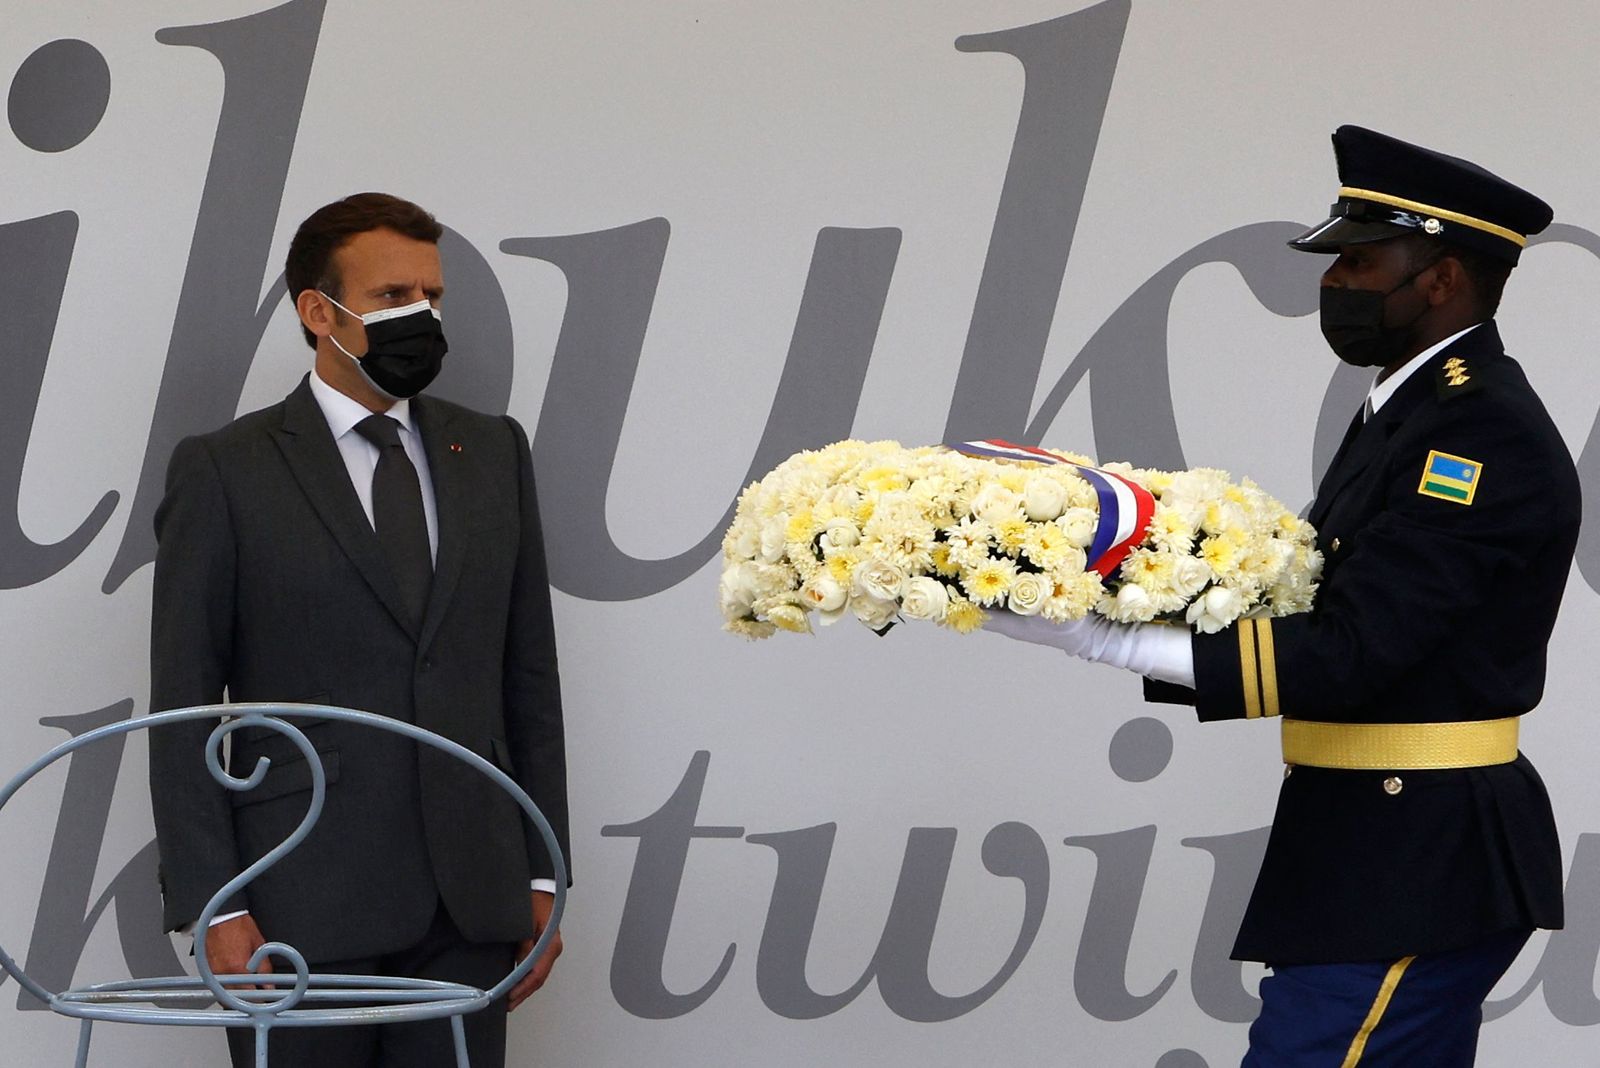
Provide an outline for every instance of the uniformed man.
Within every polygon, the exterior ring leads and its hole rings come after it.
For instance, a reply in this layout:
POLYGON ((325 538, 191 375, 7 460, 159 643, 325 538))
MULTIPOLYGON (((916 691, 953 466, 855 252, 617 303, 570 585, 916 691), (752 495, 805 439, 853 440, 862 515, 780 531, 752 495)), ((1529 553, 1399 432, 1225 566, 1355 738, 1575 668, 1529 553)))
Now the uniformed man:
POLYGON ((1531 762, 1518 750, 1518 723, 1542 696, 1547 649, 1577 540, 1580 488, 1571 455, 1517 362, 1506 355, 1494 319, 1504 282, 1530 236, 1546 228, 1553 214, 1545 202, 1476 165, 1351 125, 1333 136, 1341 187, 1329 218, 1290 243, 1296 249, 1335 256, 1321 280, 1322 333, 1341 360, 1379 369, 1362 412, 1356 414, 1308 512, 1327 562, 1314 611, 1293 617, 1245 620, 1213 636, 1165 626, 1122 626, 1097 617, 1065 626, 996 612, 990 629, 1145 673, 1147 699, 1193 704, 1200 719, 1281 718, 1286 775, 1261 870, 1233 954, 1270 965, 1244 1066, 1464 1066, 1474 1061, 1483 1000, 1535 929, 1562 926, 1562 859, 1547 793, 1531 762))

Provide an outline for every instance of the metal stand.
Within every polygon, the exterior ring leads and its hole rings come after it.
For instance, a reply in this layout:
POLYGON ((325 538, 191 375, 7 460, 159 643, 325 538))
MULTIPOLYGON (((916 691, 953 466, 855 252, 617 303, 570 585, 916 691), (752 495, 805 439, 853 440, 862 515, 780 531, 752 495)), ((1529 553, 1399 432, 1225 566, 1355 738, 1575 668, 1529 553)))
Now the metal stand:
POLYGON ((81 1020, 75 1068, 87 1068, 92 1026, 97 1019, 121 1023, 211 1027, 248 1026, 254 1030, 256 1068, 268 1068, 268 1037, 273 1028, 338 1026, 449 1019, 458 1068, 469 1068, 463 1018, 506 995, 531 969, 556 933, 566 900, 566 867, 552 828, 528 795, 496 765, 458 744, 419 727, 373 713, 321 705, 255 703, 206 706, 163 712, 99 728, 57 745, 0 788, 0 808, 35 774, 76 750, 104 738, 199 718, 220 721, 206 743, 206 762, 212 776, 227 789, 246 792, 260 784, 272 762, 263 755, 244 779, 230 774, 221 763, 222 739, 247 726, 283 733, 305 757, 313 779, 310 805, 301 823, 290 836, 215 893, 195 923, 195 953, 200 976, 129 980, 79 986, 55 994, 38 985, 1 946, 0 967, 56 1013, 81 1020), (276 970, 270 974, 215 975, 206 960, 205 937, 210 921, 230 897, 288 854, 306 837, 322 813, 327 776, 311 742, 288 719, 313 718, 348 721, 397 734, 448 753, 492 780, 517 802, 540 833, 554 865, 556 892, 550 920, 529 954, 490 990, 435 980, 311 973, 301 952, 282 942, 264 943, 248 962, 253 971, 271 956, 276 970))

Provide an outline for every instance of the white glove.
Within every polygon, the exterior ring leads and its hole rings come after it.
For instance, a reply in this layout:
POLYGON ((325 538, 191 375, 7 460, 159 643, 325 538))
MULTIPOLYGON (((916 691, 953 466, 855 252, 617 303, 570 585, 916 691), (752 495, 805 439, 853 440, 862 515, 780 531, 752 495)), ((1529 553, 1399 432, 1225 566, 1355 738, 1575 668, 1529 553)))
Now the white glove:
POLYGON ((1005 610, 990 610, 983 629, 1017 640, 1056 648, 1081 659, 1124 669, 1157 680, 1193 688, 1195 684, 1193 652, 1187 627, 1153 624, 1122 624, 1093 613, 1080 620, 1057 622, 1038 616, 1021 616, 1005 610))

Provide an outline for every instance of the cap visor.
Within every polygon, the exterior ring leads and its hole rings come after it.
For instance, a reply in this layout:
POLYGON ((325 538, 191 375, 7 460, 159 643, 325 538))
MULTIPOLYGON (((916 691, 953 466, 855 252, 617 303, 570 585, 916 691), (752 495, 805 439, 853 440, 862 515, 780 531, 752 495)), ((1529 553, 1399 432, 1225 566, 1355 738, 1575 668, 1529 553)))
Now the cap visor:
POLYGON ((1341 246, 1373 242, 1418 232, 1412 228, 1388 222, 1360 221, 1341 216, 1333 216, 1287 243, 1293 249, 1314 253, 1335 253, 1341 246))

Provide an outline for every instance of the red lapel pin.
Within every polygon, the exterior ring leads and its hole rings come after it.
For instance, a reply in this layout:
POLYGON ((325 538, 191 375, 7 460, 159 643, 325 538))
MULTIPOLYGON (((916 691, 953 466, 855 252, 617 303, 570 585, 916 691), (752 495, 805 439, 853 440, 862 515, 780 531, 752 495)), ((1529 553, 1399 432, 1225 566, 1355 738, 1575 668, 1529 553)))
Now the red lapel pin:
POLYGON ((463 446, 459 443, 451 443, 448 447, 451 452, 455 453, 459 453, 463 452, 463 446))

